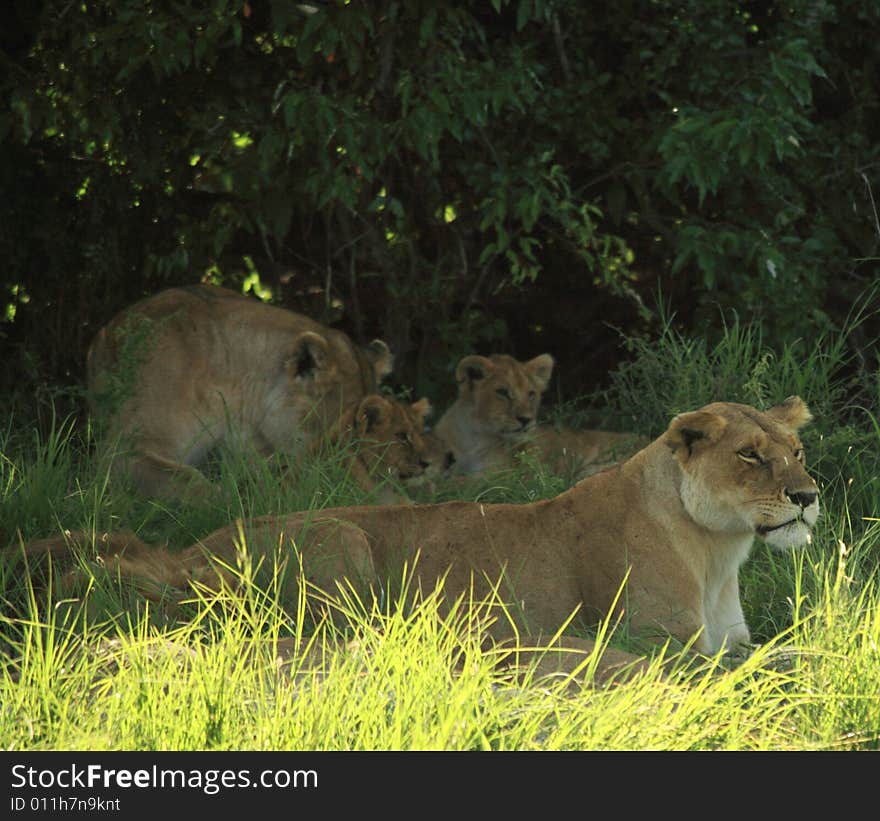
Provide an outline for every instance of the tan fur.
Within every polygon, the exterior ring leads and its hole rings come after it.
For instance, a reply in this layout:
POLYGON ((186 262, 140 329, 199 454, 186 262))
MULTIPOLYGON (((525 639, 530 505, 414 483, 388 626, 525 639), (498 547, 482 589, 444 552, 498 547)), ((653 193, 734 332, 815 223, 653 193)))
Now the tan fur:
POLYGON ((467 356, 460 361, 455 374, 460 389, 457 398, 435 426, 436 433, 446 444, 454 459, 454 472, 466 475, 513 467, 521 454, 529 454, 557 472, 577 478, 602 470, 627 457, 646 444, 646 440, 629 433, 617 433, 598 430, 579 430, 536 423, 540 402, 552 374, 554 359, 547 353, 526 362, 520 362, 511 356, 496 354, 489 357, 467 356))
POLYGON ((587 429, 578 430, 560 426, 542 424, 537 426, 524 442, 510 450, 513 459, 522 454, 533 456, 559 474, 579 479, 606 469, 623 460, 648 444, 648 440, 636 434, 587 429))
MULTIPOLYGON (((632 628, 661 636, 670 634, 705 654, 750 642, 739 599, 738 572, 758 534, 777 549, 789 549, 807 542, 818 513, 817 487, 804 468, 803 450, 795 431, 809 420, 809 411, 797 396, 764 412, 740 404, 718 403, 675 417, 664 434, 624 463, 587 478, 554 499, 519 505, 461 502, 408 506, 365 506, 260 518, 220 529, 179 554, 131 541, 115 552, 98 545, 105 562, 126 576, 156 578, 158 561, 164 578, 194 578, 212 584, 212 561, 236 562, 243 538, 251 555, 299 547, 308 577, 331 591, 341 575, 370 582, 374 591, 384 590, 388 579, 398 578, 404 563, 415 567, 420 584, 430 587, 443 577, 446 595, 484 598, 503 574, 498 590, 522 634, 554 633, 575 613, 575 622, 594 623, 612 610, 626 615, 632 628), (625 580, 622 596, 614 603, 625 580)), ((28 554, 62 553, 67 549, 62 538, 30 545, 28 554)), ((512 629, 501 617, 498 633, 512 629)))
POLYGON ((507 355, 495 354, 489 357, 472 355, 464 357, 457 366, 456 377, 459 388, 457 399, 438 421, 434 431, 446 444, 453 454, 455 471, 467 474, 480 473, 490 468, 506 465, 512 446, 522 441, 525 435, 535 424, 542 394, 548 386, 554 363, 550 354, 543 354, 523 363, 507 355))
POLYGON ((107 416, 107 445, 122 448, 114 467, 129 470, 139 490, 149 495, 204 497, 211 487, 199 468, 214 445, 231 440, 264 454, 280 451, 294 451, 324 431, 347 405, 376 390, 381 379, 391 371, 392 358, 386 344, 376 339, 366 350, 355 346, 345 334, 323 326, 307 317, 212 285, 167 289, 121 312, 98 333, 88 353, 87 378, 93 413, 107 416))
POLYGON ((426 397, 410 404, 377 394, 371 394, 345 409, 326 436, 311 445, 305 459, 329 449, 346 448, 351 474, 363 489, 376 493, 379 503, 404 503, 409 500, 394 489, 397 482, 408 484, 439 468, 434 463, 443 456, 437 451, 437 442, 424 431, 424 423, 432 408, 426 397))

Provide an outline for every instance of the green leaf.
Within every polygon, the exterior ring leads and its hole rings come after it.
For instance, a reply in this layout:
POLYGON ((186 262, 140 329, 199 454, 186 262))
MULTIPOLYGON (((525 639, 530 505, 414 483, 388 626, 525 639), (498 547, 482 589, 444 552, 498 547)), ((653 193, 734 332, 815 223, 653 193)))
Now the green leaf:
POLYGON ((619 226, 623 218, 626 207, 626 201, 627 197, 626 188, 620 180, 614 180, 609 186, 605 194, 608 212, 614 224, 619 226))
MULTIPOLYGON (((300 4, 292 0, 271 0, 271 6, 272 20, 274 31, 280 35, 297 26, 301 23, 303 13, 299 8, 300 4)), ((320 13, 316 13, 311 17, 317 17, 320 13)))
POLYGON ((516 27, 517 31, 521 31, 525 26, 529 19, 531 14, 531 0, 520 0, 518 5, 516 21, 516 27))
POLYGON ((285 124, 288 128, 293 128, 299 124, 299 117, 301 105, 304 101, 302 93, 297 91, 289 91, 284 97, 281 104, 283 116, 285 124))
POLYGON ((309 63, 318 47, 319 38, 319 34, 326 21, 326 15, 321 12, 308 15, 304 26, 297 39, 296 51, 299 62, 304 65, 309 63))

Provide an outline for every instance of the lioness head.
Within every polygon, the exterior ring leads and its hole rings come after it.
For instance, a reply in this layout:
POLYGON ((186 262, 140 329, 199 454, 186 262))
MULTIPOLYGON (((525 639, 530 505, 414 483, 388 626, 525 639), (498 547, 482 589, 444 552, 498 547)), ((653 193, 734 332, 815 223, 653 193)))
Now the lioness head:
POLYGON ((812 418, 802 399, 794 396, 764 412, 736 403, 715 403, 674 418, 664 436, 665 442, 674 453, 683 471, 680 495, 686 511, 696 522, 713 531, 756 534, 776 548, 787 549, 809 542, 811 528, 817 519, 819 510, 817 485, 804 469, 805 453, 796 432, 812 418))
POLYGON ((394 358, 385 342, 375 339, 365 348, 356 347, 343 333, 329 330, 322 334, 307 330, 297 335, 285 356, 284 365, 288 384, 288 394, 299 407, 304 400, 311 405, 307 418, 308 425, 317 431, 324 430, 332 420, 337 418, 345 407, 377 389, 381 380, 391 372, 394 358))
POLYGON ((357 404, 351 425, 351 431, 357 445, 359 458, 370 473, 377 478, 387 474, 404 481, 420 476, 432 467, 432 461, 436 456, 431 442, 424 433, 424 421, 431 411, 429 400, 423 398, 409 405, 393 399, 372 393, 357 404))
POLYGON ((508 355, 494 354, 489 357, 474 355, 464 357, 459 363, 456 370, 456 378, 459 388, 459 400, 470 406, 473 424, 484 433, 516 438, 528 431, 535 423, 542 395, 549 383, 554 364, 553 356, 542 354, 526 362, 520 362, 508 355))

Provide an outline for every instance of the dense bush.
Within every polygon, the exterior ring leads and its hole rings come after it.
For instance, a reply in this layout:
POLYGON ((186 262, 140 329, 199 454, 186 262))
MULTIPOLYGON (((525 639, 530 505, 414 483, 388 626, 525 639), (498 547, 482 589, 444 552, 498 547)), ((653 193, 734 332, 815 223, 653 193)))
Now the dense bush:
POLYGON ((80 382, 84 350, 96 328, 121 306, 169 284, 212 279, 237 287, 258 281, 279 302, 336 323, 356 336, 383 335, 398 352, 398 381, 443 402, 451 388, 450 370, 462 353, 505 348, 522 357, 549 350, 560 360, 557 395, 569 398, 603 382, 610 367, 626 354, 613 327, 651 330, 659 300, 671 304, 681 329, 715 334, 722 307, 764 319, 768 342, 777 345, 841 325, 855 298, 876 275, 880 224, 875 203, 880 191, 880 9, 868 0, 728 3, 724 0, 632 0, 599 6, 558 0, 495 0, 487 2, 226 0, 204 3, 15 1, 0 33, 0 181, 7 195, 0 204, 5 388, 80 382))

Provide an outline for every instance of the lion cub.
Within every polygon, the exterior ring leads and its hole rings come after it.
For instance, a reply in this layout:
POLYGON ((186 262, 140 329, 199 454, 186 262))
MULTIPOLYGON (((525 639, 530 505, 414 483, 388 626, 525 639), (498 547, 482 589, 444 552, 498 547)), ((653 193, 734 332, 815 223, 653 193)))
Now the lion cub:
POLYGON ((410 500, 393 487, 398 481, 405 486, 438 473, 442 464, 442 448, 438 438, 424 430, 425 419, 431 412, 431 405, 425 397, 409 405, 392 397, 370 394, 361 400, 348 406, 325 436, 313 443, 302 458, 307 458, 344 448, 348 467, 352 476, 363 490, 376 493, 376 501, 383 504, 406 503, 410 500))
POLYGON ((457 366, 458 398, 437 423, 435 431, 451 451, 456 473, 475 474, 512 466, 518 454, 531 454, 555 470, 580 478, 603 469, 627 457, 648 442, 632 434, 592 430, 575 430, 536 423, 541 398, 549 383, 554 365, 553 357, 546 353, 523 363, 508 355, 496 354, 487 357, 472 355, 464 357, 457 366))

